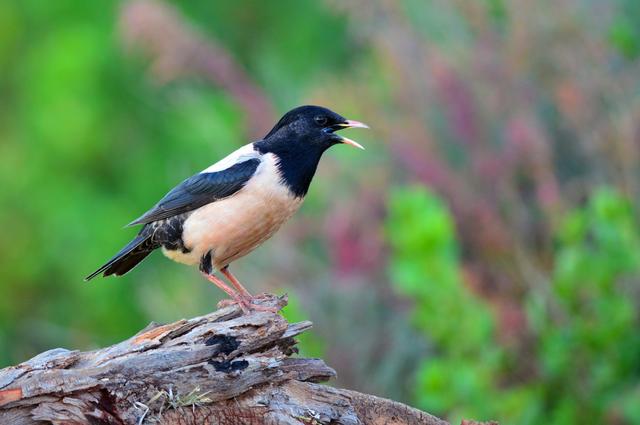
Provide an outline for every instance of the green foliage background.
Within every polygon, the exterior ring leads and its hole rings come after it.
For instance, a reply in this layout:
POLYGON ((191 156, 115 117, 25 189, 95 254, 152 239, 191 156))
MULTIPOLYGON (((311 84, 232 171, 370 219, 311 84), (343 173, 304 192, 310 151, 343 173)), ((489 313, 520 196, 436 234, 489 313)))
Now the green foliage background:
POLYGON ((417 399, 426 409, 436 411, 450 410, 455 419, 472 416, 509 418, 516 423, 604 423, 614 406, 625 422, 636 423, 639 419, 637 359, 640 354, 640 338, 634 327, 638 320, 637 308, 624 287, 637 279, 640 273, 640 236, 630 204, 616 193, 605 189, 597 190, 585 208, 570 212, 560 225, 551 295, 533 290, 525 300, 528 319, 532 326, 535 350, 527 360, 539 375, 538 381, 504 383, 499 381, 512 372, 513 363, 522 359, 512 359, 496 340, 495 321, 488 309, 463 286, 459 273, 460 267, 454 231, 448 212, 439 200, 423 188, 397 190, 392 196, 388 227, 393 250, 390 272, 400 291, 416 300, 412 315, 415 323, 437 346, 439 351, 421 365, 417 378, 417 399), (434 286, 421 285, 426 281, 434 286))
MULTIPOLYGON (((462 418, 493 419, 512 424, 640 423, 640 228, 638 224, 640 165, 640 3, 632 0, 551 2, 545 1, 315 1, 311 0, 168 2, 184 26, 222 47, 278 114, 302 103, 318 103, 371 125, 372 131, 351 134, 368 148, 364 154, 337 147, 326 155, 302 211, 265 247, 237 263, 234 270, 255 291, 290 292, 291 304, 284 313, 292 320, 313 319, 316 328, 300 342, 303 355, 322 356, 338 371, 340 385, 397 399, 458 422, 462 418)), ((0 340, 0 367, 14 364, 53 347, 88 349, 117 342, 153 321, 167 321, 209 312, 221 296, 194 271, 154 255, 128 276, 85 284, 81 279, 123 245, 134 232, 121 227, 147 209, 173 185, 251 139, 248 129, 259 117, 249 115, 235 96, 194 72, 163 80, 154 73, 154 53, 126 45, 127 22, 121 16, 129 2, 6 0, 0 3, 0 340)))

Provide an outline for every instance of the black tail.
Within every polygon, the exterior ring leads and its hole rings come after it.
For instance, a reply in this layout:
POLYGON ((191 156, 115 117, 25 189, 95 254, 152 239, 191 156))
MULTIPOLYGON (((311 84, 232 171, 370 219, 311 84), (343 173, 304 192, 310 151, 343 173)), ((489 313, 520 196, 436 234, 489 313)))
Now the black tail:
POLYGON ((123 248, 109 261, 94 272, 86 277, 84 281, 88 281, 102 273, 104 277, 111 275, 123 275, 132 269, 154 250, 157 246, 151 239, 152 234, 146 235, 139 235, 130 242, 123 248))

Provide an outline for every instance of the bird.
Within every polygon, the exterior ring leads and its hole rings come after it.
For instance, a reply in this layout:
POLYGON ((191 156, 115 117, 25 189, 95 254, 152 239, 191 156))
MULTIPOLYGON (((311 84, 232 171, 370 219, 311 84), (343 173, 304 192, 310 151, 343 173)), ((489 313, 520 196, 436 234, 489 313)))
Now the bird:
POLYGON ((197 267, 204 277, 223 291, 230 297, 229 303, 239 305, 244 312, 262 309, 256 299, 229 270, 229 264, 248 254, 272 236, 299 208, 307 193, 323 153, 333 145, 344 144, 364 150, 362 145, 336 132, 350 128, 370 128, 362 122, 347 119, 325 107, 304 104, 286 113, 263 138, 243 146, 207 168, 183 181, 171 190, 150 209, 126 226, 142 225, 137 235, 107 262, 84 279, 88 281, 101 274, 105 277, 124 275, 138 265, 153 251, 160 249, 166 257, 177 262, 197 267), (231 285, 227 284, 216 272, 225 277, 231 285))

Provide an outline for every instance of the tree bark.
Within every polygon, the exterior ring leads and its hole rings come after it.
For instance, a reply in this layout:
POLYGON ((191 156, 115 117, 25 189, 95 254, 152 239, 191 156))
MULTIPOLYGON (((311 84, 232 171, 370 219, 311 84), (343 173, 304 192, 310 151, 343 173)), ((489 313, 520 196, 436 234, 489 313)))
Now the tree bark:
MULTIPOLYGON (((204 316, 163 325, 152 324, 127 340, 112 346, 89 352, 71 351, 59 348, 45 352, 21 364, 0 370, 0 424, 32 425, 52 423, 58 425, 85 424, 117 425, 130 424, 201 424, 232 425, 271 424, 304 425, 338 424, 353 425, 412 424, 445 425, 445 421, 402 404, 373 396, 317 384, 335 376, 335 371, 319 359, 291 357, 297 352, 294 337, 311 327, 311 322, 289 323, 279 314, 263 311, 254 311, 244 316, 236 306, 229 306, 204 316)), ((285 298, 265 296, 264 305, 282 308, 287 303, 285 298)))

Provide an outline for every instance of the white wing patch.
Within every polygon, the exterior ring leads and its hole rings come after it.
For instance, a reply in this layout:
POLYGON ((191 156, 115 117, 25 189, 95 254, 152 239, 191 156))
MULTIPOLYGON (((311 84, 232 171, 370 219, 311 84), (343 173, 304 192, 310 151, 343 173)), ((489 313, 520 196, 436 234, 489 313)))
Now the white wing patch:
POLYGON ((257 158, 261 155, 254 149, 253 142, 243 146, 217 162, 200 172, 201 173, 208 173, 221 171, 226 169, 238 163, 254 158, 257 158))

